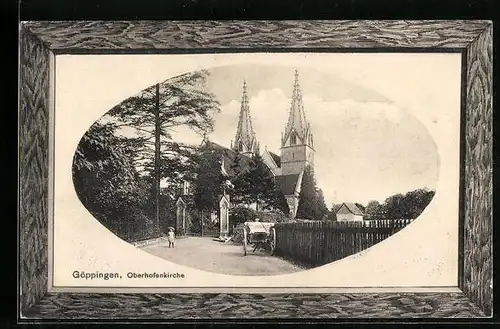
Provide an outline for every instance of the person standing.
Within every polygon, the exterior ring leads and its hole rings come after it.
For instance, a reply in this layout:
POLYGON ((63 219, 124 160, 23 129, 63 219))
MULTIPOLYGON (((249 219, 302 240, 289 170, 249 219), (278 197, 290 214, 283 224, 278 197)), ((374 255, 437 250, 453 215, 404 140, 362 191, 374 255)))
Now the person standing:
POLYGON ((174 248, 175 246, 175 234, 173 228, 170 228, 168 232, 168 236, 169 248, 174 248))

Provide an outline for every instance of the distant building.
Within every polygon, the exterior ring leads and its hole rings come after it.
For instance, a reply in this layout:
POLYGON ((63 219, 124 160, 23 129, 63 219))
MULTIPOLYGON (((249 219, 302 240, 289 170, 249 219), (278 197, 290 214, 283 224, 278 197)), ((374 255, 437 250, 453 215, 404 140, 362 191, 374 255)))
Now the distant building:
POLYGON ((336 217, 337 221, 363 221, 364 212, 362 206, 354 203, 342 203, 341 205, 337 207, 336 211, 336 217))

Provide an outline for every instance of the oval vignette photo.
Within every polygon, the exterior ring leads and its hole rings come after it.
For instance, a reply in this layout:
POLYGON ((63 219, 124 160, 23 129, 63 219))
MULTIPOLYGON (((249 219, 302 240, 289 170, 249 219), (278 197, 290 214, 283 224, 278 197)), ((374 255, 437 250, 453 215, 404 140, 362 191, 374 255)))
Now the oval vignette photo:
MULTIPOLYGON (((384 76, 379 76, 380 84, 370 82, 361 69, 351 78, 331 68, 322 70, 321 65, 309 65, 310 59, 296 55, 301 59, 291 63, 248 63, 213 65, 153 79, 145 89, 133 91, 112 106, 101 110, 103 114, 89 126, 73 150, 72 181, 79 200, 93 218, 118 238, 158 258, 193 269, 235 276, 274 276, 309 270, 364 253, 369 249, 416 224, 432 203, 439 184, 441 165, 440 150, 427 126, 402 102, 384 93, 384 76)), ((421 81, 413 81, 410 75, 408 86, 398 86, 409 94, 421 81)), ((418 99, 421 112, 434 99, 418 99)))

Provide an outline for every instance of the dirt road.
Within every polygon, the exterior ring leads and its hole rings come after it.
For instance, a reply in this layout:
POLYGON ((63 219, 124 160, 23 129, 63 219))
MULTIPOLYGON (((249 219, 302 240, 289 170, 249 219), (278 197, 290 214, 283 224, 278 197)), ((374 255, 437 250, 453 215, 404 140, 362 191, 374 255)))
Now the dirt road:
POLYGON ((243 256, 243 246, 231 243, 233 242, 223 243, 214 241, 210 238, 200 237, 190 237, 176 240, 175 248, 168 248, 168 243, 162 243, 141 247, 141 249, 154 255, 179 264, 206 271, 224 274, 237 275, 276 275, 297 272, 303 269, 275 256, 271 256, 267 253, 263 251, 249 252, 247 256, 243 256))

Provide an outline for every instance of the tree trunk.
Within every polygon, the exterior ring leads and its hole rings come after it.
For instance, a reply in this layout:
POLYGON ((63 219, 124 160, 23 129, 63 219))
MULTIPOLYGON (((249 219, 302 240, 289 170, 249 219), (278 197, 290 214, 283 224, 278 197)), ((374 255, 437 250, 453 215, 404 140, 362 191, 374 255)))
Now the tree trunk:
POLYGON ((155 110, 155 160, 154 164, 155 180, 154 182, 155 186, 155 229, 159 232, 160 228, 159 223, 160 219, 160 132, 161 126, 160 122, 159 95, 159 84, 156 84, 156 102, 154 112, 155 110))
POLYGON ((201 237, 203 237, 203 221, 204 223, 203 218, 203 214, 204 216, 203 212, 203 208, 201 211, 201 224, 200 222, 201 228, 201 237))

